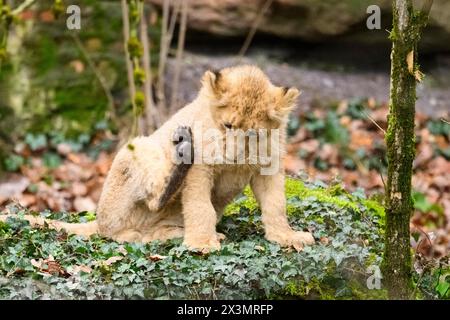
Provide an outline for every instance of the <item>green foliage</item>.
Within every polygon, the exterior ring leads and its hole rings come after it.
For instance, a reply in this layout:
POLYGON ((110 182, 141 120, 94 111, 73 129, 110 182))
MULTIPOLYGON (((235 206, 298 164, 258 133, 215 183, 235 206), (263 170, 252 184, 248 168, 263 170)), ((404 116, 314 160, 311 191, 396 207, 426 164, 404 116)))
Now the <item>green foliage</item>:
POLYGON ((442 270, 441 268, 438 273, 438 279, 436 287, 436 291, 438 292, 440 298, 446 299, 450 299, 450 269, 442 270))
POLYGON ((306 116, 306 123, 304 124, 305 128, 309 131, 321 142, 326 142, 340 145, 344 146, 348 144, 349 140, 349 135, 348 131, 345 127, 340 124, 340 115, 333 111, 328 111, 324 118, 319 118, 312 114, 306 116))
MULTIPOLYGON (((380 204, 375 201, 365 199, 365 195, 357 192, 350 194, 345 191, 340 184, 328 187, 318 181, 316 184, 306 184, 298 179, 287 178, 285 185, 285 192, 288 199, 287 204, 287 210, 290 215, 298 211, 299 199, 309 199, 309 201, 315 201, 319 203, 332 205, 343 208, 348 208, 358 213, 360 204, 366 208, 368 213, 377 217, 382 224, 384 221, 384 209, 380 204)), ((241 213, 255 213, 259 208, 250 187, 246 187, 242 195, 225 209, 225 215, 241 213)))
POLYGON ((447 123, 443 121, 439 120, 432 120, 427 123, 427 127, 431 134, 436 135, 442 135, 450 138, 450 125, 447 123))
MULTIPOLYGON (((154 242, 146 245, 126 243, 122 244, 95 236, 87 240, 45 228, 35 229, 19 218, 10 219, 0 226, 0 298, 60 299, 65 298, 88 299, 131 298, 198 298, 205 299, 218 298, 231 299, 284 298, 291 297, 302 298, 336 299, 385 297, 382 290, 368 290, 365 285, 367 266, 381 262, 382 244, 379 217, 362 203, 352 203, 357 197, 346 193, 339 187, 306 186, 300 181, 289 179, 286 185, 290 222, 297 230, 310 229, 319 241, 313 246, 307 247, 300 253, 282 248, 264 239, 260 214, 249 189, 229 207, 217 230, 227 235, 221 250, 207 255, 199 255, 188 251, 178 239, 164 243, 154 242), (63 272, 53 274, 40 270, 32 260, 48 259, 51 255, 63 272)), ((74 222, 92 220, 95 216, 90 212, 82 212, 77 215, 66 213, 53 213, 44 211, 41 216, 74 222)), ((19 216, 25 212, 19 208, 9 207, 19 216)))
POLYGON ((355 119, 366 119, 367 116, 366 116, 364 112, 366 108, 365 104, 365 99, 360 98, 356 98, 349 101, 348 107, 346 110, 346 114, 352 118, 355 119))
MULTIPOLYGON (((122 34, 122 18, 120 1, 73 0, 70 4, 79 5, 83 13, 82 29, 75 32, 85 50, 90 61, 87 61, 86 55, 79 49, 73 38, 75 31, 67 30, 64 11, 66 3, 59 0, 41 0, 32 7, 36 11, 34 23, 14 23, 13 27, 18 28, 18 32, 9 33, 14 36, 14 42, 21 46, 4 62, 2 58, 7 52, 3 39, 6 34, 4 23, 10 14, 8 6, 3 5, 0 20, 0 107, 0 158, 4 158, 11 150, 11 146, 28 132, 37 133, 48 133, 54 131, 75 136, 81 133, 91 133, 96 123, 109 115, 114 115, 105 120, 131 118, 131 102, 128 98, 127 78, 119 76, 126 73, 122 34), (53 11, 56 20, 44 21, 40 20, 40 12, 53 11), (104 90, 109 91, 113 97, 115 112, 110 114, 111 103, 104 90), (106 80, 102 85, 98 78, 98 73, 106 80)), ((151 55, 152 68, 156 68, 158 60, 161 18, 150 22, 148 33, 152 40, 151 55)), ((142 46, 134 33, 129 42, 132 57, 142 56, 142 46)), ((132 1, 131 15, 140 12, 144 4, 142 1, 132 1)), ((140 87, 145 79, 142 70, 135 70, 135 81, 140 87)), ((109 122, 109 127, 115 131, 119 124, 109 122)))
POLYGON ((420 274, 413 274, 414 281, 416 289, 419 293, 419 296, 425 299, 437 299, 435 298, 450 300, 450 267, 449 263, 448 258, 442 258, 431 263, 431 266, 425 266, 420 274), (437 261, 440 265, 435 266, 437 261))
POLYGON ((413 195, 414 207, 414 208, 425 213, 435 212, 435 213, 443 215, 443 207, 436 203, 430 203, 426 198, 425 194, 418 192, 413 192, 412 197, 413 195))
POLYGON ((47 138, 45 134, 39 134, 27 133, 25 137, 24 142, 29 146, 32 151, 43 149, 47 146, 47 138))
MULTIPOLYGON (((33 132, 46 133, 56 130, 64 133, 76 135, 82 132, 91 132, 95 123, 104 118, 109 104, 99 80, 82 53, 78 48, 71 35, 74 31, 69 31, 65 26, 65 15, 61 14, 58 19, 50 22, 42 22, 38 19, 34 24, 26 27, 25 34, 21 39, 22 45, 19 52, 10 59, 11 69, 2 68, 0 72, 0 95, 5 105, 13 108, 16 116, 15 122, 21 123, 14 130, 15 135, 20 136, 29 131, 33 132), (30 80, 18 89, 11 82, 25 77, 30 80), (20 104, 14 103, 10 93, 20 96, 20 104)), ((83 28, 78 32, 78 36, 97 70, 106 80, 107 88, 115 97, 127 88, 126 78, 118 76, 125 73, 124 54, 120 48, 121 20, 120 3, 84 0, 78 0, 71 3, 80 6, 83 13, 83 28)), ((38 11, 51 9, 59 13, 64 5, 61 1, 46 1, 38 1, 34 8, 38 11)), ((129 112, 128 106, 123 104, 117 113, 129 112)))
POLYGON ((21 156, 12 154, 6 157, 3 162, 3 165, 6 171, 8 171, 12 172, 17 171, 24 163, 25 165, 25 159, 21 156))
POLYGON ((328 142, 344 146, 349 143, 349 132, 345 127, 340 124, 338 115, 333 111, 327 113, 325 120, 325 138, 328 142))
POLYGON ((287 132, 289 136, 293 136, 296 134, 300 127, 300 122, 298 117, 296 117, 290 116, 289 119, 287 126, 287 132))
POLYGON ((45 166, 52 169, 52 168, 56 168, 62 163, 62 159, 61 158, 57 153, 51 152, 47 152, 43 154, 43 162, 45 166))

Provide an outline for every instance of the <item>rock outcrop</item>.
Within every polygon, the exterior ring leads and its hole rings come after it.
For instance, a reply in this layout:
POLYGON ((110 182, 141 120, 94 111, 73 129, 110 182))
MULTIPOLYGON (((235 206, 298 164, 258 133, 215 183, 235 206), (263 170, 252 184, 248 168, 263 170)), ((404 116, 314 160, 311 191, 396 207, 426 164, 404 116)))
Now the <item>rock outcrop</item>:
MULTIPOLYGON (((390 29, 391 19, 391 0, 274 0, 264 16, 258 28, 259 32, 286 38, 297 38, 309 41, 321 41, 338 36, 350 36, 363 33, 367 36, 356 37, 362 41, 387 41, 387 35, 385 29, 390 29), (382 9, 382 30, 369 31, 366 26, 366 19, 368 18, 367 7, 376 4, 382 9), (370 32, 374 35, 373 39, 369 36, 370 32)), ((252 25, 266 0, 181 0, 189 2, 189 13, 188 24, 190 29, 223 36, 245 36, 252 25)), ((434 0, 426 44, 435 47, 450 49, 450 0, 434 0)), ((163 0, 146 0, 161 8, 163 0)), ((421 5, 421 1, 417 1, 417 6, 421 5)))

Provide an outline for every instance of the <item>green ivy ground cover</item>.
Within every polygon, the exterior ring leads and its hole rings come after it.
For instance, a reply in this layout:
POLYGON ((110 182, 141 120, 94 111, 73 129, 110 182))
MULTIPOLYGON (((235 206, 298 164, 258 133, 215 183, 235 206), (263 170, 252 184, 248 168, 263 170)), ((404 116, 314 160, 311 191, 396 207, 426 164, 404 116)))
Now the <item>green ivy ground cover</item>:
MULTIPOLYGON (((26 210, 10 205, 9 210, 17 213, 19 218, 11 218, 5 223, 0 225, 0 298, 61 299, 101 299, 124 298, 174 299, 187 298, 213 299, 302 298, 330 299, 363 298, 385 298, 384 290, 368 289, 366 283, 371 274, 367 271, 369 266, 380 266, 383 247, 382 228, 384 221, 383 208, 374 201, 366 200, 361 192, 348 194, 339 186, 325 188, 319 184, 306 185, 298 180, 289 179, 286 184, 286 192, 291 225, 298 230, 311 230, 317 240, 317 244, 305 248, 300 254, 264 240, 260 212, 249 188, 229 206, 218 229, 227 235, 220 251, 205 255, 187 251, 179 239, 163 243, 154 242, 146 245, 129 243, 122 244, 95 236, 87 240, 45 228, 38 229, 32 228, 20 216, 26 210)), ((77 214, 42 212, 42 216, 69 221, 85 221, 95 218, 94 214, 85 212, 77 214)))

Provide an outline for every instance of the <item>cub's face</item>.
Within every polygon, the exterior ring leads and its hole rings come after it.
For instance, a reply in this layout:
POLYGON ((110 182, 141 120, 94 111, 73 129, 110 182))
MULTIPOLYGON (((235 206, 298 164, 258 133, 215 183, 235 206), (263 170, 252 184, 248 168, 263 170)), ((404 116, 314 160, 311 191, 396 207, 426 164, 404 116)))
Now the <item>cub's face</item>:
POLYGON ((211 101, 211 113, 217 129, 222 133, 222 139, 227 140, 223 145, 227 159, 240 157, 244 156, 246 160, 260 156, 259 152, 250 152, 252 146, 258 149, 265 143, 268 154, 273 146, 263 140, 271 141, 272 135, 281 134, 279 130, 284 130, 284 125, 290 112, 295 106, 299 91, 294 88, 289 89, 274 86, 260 69, 253 66, 240 66, 238 67, 224 69, 219 72, 214 73, 207 71, 203 77, 203 91, 211 101), (258 141, 257 146, 254 145, 258 141))

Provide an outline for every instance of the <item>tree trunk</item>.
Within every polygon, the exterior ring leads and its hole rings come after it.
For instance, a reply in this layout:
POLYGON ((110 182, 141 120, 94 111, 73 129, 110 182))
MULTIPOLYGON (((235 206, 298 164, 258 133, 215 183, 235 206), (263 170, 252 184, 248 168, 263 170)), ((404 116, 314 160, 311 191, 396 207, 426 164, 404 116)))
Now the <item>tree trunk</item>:
POLYGON ((421 80, 422 75, 418 69, 417 60, 417 44, 420 38, 421 31, 427 22, 429 8, 432 7, 429 0, 424 7, 425 11, 415 11, 411 0, 393 0, 393 27, 390 37, 393 43, 391 55, 391 71, 390 110, 388 118, 388 129, 386 137, 388 165, 388 178, 386 194, 386 234, 383 272, 390 299, 407 299, 411 298, 412 283, 411 278, 411 255, 409 222, 413 207, 411 192, 412 165, 415 154, 414 120, 415 114, 416 88, 416 82, 421 80))

